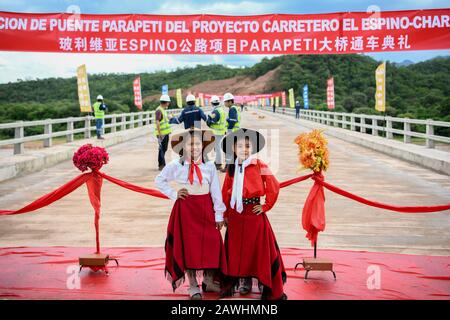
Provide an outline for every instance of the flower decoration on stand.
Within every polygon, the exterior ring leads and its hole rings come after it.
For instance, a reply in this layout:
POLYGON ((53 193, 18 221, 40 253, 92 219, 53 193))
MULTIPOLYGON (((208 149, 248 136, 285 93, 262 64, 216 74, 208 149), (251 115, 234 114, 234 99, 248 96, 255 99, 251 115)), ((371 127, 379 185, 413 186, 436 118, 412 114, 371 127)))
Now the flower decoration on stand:
POLYGON ((329 165, 329 154, 327 145, 328 143, 327 139, 323 136, 323 131, 315 129, 308 133, 303 133, 296 137, 295 142, 299 148, 299 161, 303 168, 310 169, 317 173, 324 171, 326 171, 329 165))
POLYGON ((85 144, 78 149, 74 154, 73 159, 73 164, 82 172, 91 169, 92 171, 84 174, 91 176, 86 182, 90 202, 95 212, 94 222, 96 238, 96 251, 94 255, 88 255, 79 258, 81 268, 85 266, 89 267, 94 271, 103 270, 108 273, 106 266, 109 259, 109 255, 101 253, 100 246, 100 234, 99 230, 101 210, 101 193, 103 180, 101 172, 99 172, 103 165, 108 163, 109 159, 109 155, 104 148, 94 146, 91 144, 85 144))
POLYGON ((327 146, 328 142, 324 136, 323 131, 315 129, 308 133, 302 133, 294 139, 299 148, 299 161, 302 167, 313 170, 313 174, 312 178, 315 182, 310 191, 303 207, 302 214, 302 227, 307 232, 306 237, 310 240, 316 251, 318 233, 325 230, 325 197, 323 187, 320 182, 324 180, 322 172, 326 171, 329 165, 329 154, 327 146))
POLYGON ((74 165, 81 171, 83 172, 89 169, 96 171, 100 170, 103 165, 108 163, 109 159, 109 156, 107 152, 104 148, 100 147, 93 146, 92 144, 86 144, 82 146, 74 153, 73 160, 74 165))

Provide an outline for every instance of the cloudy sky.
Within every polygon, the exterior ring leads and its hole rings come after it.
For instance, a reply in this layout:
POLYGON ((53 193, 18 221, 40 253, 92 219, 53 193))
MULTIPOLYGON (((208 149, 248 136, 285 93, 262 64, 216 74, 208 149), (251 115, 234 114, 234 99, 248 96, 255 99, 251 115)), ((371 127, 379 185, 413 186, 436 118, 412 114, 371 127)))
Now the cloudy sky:
MULTIPOLYGON (((197 0, 162 0, 156 1, 134 0, 119 1, 115 0, 46 0, 0 0, 0 11, 29 12, 37 13, 64 12, 78 10, 82 13, 93 14, 108 14, 129 13, 152 14, 198 14, 249 15, 275 13, 287 13, 294 14, 357 11, 366 11, 371 6, 377 6, 381 11, 396 10, 445 8, 450 6, 450 0, 384 0, 370 1, 340 0, 268 1, 236 0, 232 1, 216 0, 203 1, 197 0)), ((79 64, 87 63, 89 73, 117 72, 132 73, 149 72, 157 70, 171 70, 180 67, 216 63, 236 67, 252 65, 262 59, 263 55, 119 55, 114 55, 39 53, 0 52, 0 83, 15 81, 19 79, 29 79, 53 77, 69 77, 74 76, 76 68, 79 64)), ((450 50, 436 50, 434 51, 424 51, 369 54, 376 59, 400 62, 407 60, 415 62, 426 60, 441 55, 450 55, 450 50)))

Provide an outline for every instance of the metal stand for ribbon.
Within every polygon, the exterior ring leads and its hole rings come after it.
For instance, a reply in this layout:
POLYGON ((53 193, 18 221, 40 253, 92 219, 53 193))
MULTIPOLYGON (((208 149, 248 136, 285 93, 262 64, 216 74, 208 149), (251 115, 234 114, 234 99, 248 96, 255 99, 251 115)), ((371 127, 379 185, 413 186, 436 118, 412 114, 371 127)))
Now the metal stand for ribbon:
POLYGON ((91 254, 80 257, 79 258, 79 263, 80 267, 79 272, 81 272, 82 268, 87 267, 93 268, 95 270, 102 270, 107 274, 109 274, 108 270, 106 267, 108 263, 110 260, 115 261, 117 267, 118 266, 119 266, 118 260, 114 258, 109 258, 111 257, 107 254, 99 253, 94 253, 96 254, 91 254))
POLYGON ((317 258, 317 242, 314 242, 314 257, 312 258, 304 258, 302 262, 296 264, 294 270, 296 270, 298 266, 298 265, 302 265, 306 271, 306 273, 304 279, 307 280, 308 274, 311 271, 331 271, 333 274, 335 281, 336 279, 336 275, 333 269, 333 263, 330 259, 322 258, 317 258))

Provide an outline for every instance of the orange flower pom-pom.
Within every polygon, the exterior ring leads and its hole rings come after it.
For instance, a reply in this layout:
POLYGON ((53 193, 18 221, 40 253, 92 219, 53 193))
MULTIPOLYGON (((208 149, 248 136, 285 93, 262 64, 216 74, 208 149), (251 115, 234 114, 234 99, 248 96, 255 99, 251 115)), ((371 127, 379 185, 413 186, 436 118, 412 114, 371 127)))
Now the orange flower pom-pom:
POLYGON ((329 152, 327 146, 328 142, 324 136, 322 131, 316 129, 308 133, 303 133, 297 136, 294 141, 298 145, 299 151, 299 162, 303 168, 310 169, 316 172, 326 171, 329 165, 329 152))

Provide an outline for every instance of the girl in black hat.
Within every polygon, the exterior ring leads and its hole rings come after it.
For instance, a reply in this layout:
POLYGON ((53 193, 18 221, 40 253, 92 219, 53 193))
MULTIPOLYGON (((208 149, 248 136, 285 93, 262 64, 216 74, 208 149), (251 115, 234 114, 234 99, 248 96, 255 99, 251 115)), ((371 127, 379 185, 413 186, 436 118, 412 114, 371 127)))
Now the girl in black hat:
POLYGON ((239 281, 239 293, 246 295, 252 290, 252 278, 258 280, 263 299, 286 299, 283 288, 286 278, 286 274, 278 245, 266 213, 275 205, 279 192, 279 183, 266 164, 254 155, 265 146, 265 139, 260 133, 254 130, 242 128, 225 136, 222 142, 223 151, 234 161, 228 164, 227 171, 222 190, 223 200, 227 208, 224 215, 227 228, 225 243, 227 259, 228 281, 223 295, 230 295, 235 284, 239 281), (260 200, 265 197, 264 205, 260 200))

